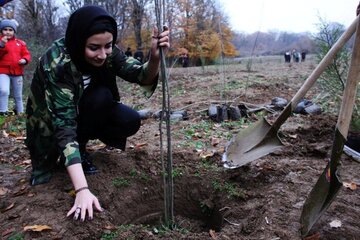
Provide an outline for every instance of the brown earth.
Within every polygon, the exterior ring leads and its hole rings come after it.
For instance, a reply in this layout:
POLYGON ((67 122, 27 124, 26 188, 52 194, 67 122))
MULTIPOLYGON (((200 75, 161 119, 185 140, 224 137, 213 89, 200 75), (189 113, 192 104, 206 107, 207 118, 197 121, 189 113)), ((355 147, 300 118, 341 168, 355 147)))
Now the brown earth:
MULTIPOLYGON (((23 143, 23 132, 9 130, 9 125, 4 125, 0 139, 0 235, 1 239, 211 239, 301 239, 299 219, 304 201, 325 167, 331 153, 333 135, 337 118, 334 114, 307 115, 293 114, 281 128, 279 134, 285 146, 279 150, 239 168, 230 170, 223 168, 221 157, 227 142, 240 128, 260 117, 254 114, 235 122, 231 121, 216 123, 210 120, 206 113, 210 103, 221 104, 225 102, 234 106, 244 102, 251 108, 268 105, 275 96, 290 99, 315 67, 313 60, 291 65, 284 64, 281 57, 254 59, 251 72, 247 71, 248 64, 244 61, 240 64, 199 68, 170 68, 169 84, 171 92, 171 105, 173 110, 187 110, 188 120, 171 122, 172 155, 174 172, 174 227, 172 231, 163 225, 164 195, 160 143, 159 120, 152 117, 144 120, 138 133, 130 138, 125 152, 112 149, 95 140, 88 145, 95 165, 101 170, 99 174, 87 177, 91 191, 98 197, 105 212, 96 212, 93 221, 79 222, 65 216, 72 205, 74 197, 71 183, 65 171, 58 171, 48 184, 32 187, 28 185, 31 168, 29 155, 23 143), (26 227, 36 225, 52 228, 40 231, 24 231, 26 227)), ((360 190, 343 187, 329 208, 310 231, 311 239, 358 239, 360 235, 360 190), (334 220, 342 221, 340 228, 329 225, 334 220)), ((124 102, 135 107, 149 109, 154 112, 161 109, 161 86, 150 100, 140 98, 135 86, 124 84, 122 88, 124 102)), ((359 185, 360 164, 343 154, 340 174, 343 182, 359 185)), ((280 113, 263 112, 270 121, 280 113)), ((307 96, 309 100, 318 93, 315 87, 307 96)), ((162 130, 163 136, 166 140, 166 131, 162 130)))

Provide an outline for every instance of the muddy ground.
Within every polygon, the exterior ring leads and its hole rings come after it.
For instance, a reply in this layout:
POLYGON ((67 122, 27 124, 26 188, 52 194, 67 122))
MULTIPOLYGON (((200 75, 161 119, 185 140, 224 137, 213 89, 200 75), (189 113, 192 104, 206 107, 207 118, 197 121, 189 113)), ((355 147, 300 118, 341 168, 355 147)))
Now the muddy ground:
MULTIPOLYGON (((0 138, 0 239, 217 239, 301 239, 299 219, 304 201, 325 167, 331 153, 332 143, 337 116, 333 112, 314 115, 293 114, 280 129, 279 135, 284 144, 284 148, 236 169, 225 169, 221 161, 224 148, 230 138, 244 127, 264 115, 271 121, 278 115, 280 111, 261 111, 236 121, 214 122, 206 115, 210 104, 220 105, 224 103, 233 106, 244 104, 252 109, 269 105, 274 97, 281 97, 290 100, 306 78, 315 68, 314 60, 310 59, 303 63, 287 65, 280 56, 271 58, 255 58, 250 70, 246 61, 231 65, 196 68, 170 68, 171 106, 173 110, 185 110, 188 114, 186 120, 172 121, 171 129, 174 187, 174 226, 172 231, 163 225, 164 197, 161 159, 165 154, 160 151, 159 120, 153 117, 145 118, 138 133, 128 139, 127 148, 124 152, 109 148, 97 140, 89 143, 88 149, 95 164, 100 170, 99 174, 87 177, 91 191, 98 197, 105 212, 96 212, 93 221, 79 222, 66 217, 67 211, 71 208, 74 198, 72 186, 65 170, 56 172, 50 183, 33 187, 28 185, 31 169, 29 155, 23 143, 24 132, 8 125, 3 126, 0 138)), ((329 208, 312 228, 308 239, 357 239, 360 235, 360 189, 343 187, 329 208), (341 225, 334 226, 334 221, 341 225)), ((139 109, 147 109, 155 112, 161 109, 161 86, 150 100, 141 97, 138 88, 122 83, 122 101, 139 109)), ((360 164, 343 154, 340 175, 343 182, 359 186, 360 164)), ((316 86, 307 94, 306 99, 313 99, 318 93, 316 86)), ((161 132, 166 140, 166 130, 161 132)))

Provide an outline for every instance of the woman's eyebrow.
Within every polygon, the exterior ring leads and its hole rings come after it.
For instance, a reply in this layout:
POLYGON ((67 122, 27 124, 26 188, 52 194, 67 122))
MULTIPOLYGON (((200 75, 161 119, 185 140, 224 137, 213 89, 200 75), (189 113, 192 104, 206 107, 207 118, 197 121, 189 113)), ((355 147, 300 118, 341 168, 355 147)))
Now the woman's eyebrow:
MULTIPOLYGON (((86 45, 90 46, 100 46, 103 44, 92 43, 90 43, 86 45)), ((109 42, 104 45, 107 45, 112 44, 112 41, 109 41, 109 42)))

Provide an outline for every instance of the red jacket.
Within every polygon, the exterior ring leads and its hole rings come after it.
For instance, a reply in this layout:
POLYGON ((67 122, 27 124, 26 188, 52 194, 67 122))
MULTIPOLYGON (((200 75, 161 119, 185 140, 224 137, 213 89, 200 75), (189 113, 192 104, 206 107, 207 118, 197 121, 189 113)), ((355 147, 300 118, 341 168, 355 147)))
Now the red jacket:
POLYGON ((26 64, 30 63, 31 57, 30 53, 28 50, 25 42, 21 40, 14 37, 8 40, 8 41, 2 49, 0 46, 0 74, 17 75, 23 75, 24 71, 24 65, 19 65, 19 63, 18 63, 20 59, 24 59, 28 62, 26 64))

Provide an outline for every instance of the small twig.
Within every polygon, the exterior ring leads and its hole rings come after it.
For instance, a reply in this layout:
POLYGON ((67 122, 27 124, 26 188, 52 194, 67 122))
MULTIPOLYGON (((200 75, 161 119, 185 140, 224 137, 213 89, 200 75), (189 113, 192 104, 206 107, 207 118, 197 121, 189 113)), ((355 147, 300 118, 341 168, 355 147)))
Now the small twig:
POLYGON ((224 221, 225 221, 231 225, 237 226, 241 226, 241 224, 236 223, 232 222, 225 218, 224 217, 224 221))

